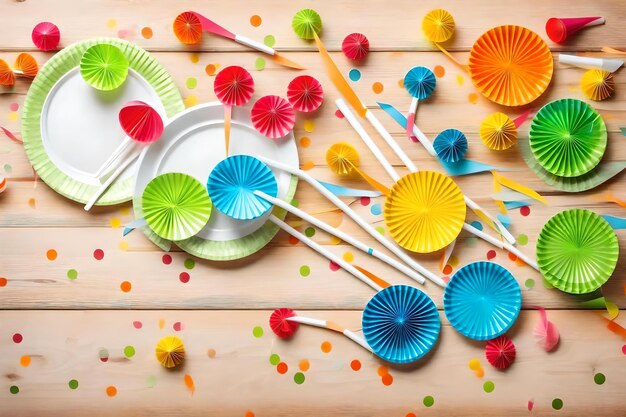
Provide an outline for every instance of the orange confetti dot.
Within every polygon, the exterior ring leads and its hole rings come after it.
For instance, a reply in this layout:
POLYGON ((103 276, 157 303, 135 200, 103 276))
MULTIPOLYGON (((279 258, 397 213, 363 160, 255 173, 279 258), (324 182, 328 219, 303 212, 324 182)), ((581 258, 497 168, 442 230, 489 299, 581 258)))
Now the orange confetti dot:
POLYGON ((391 374, 386 374, 382 376, 382 383, 386 386, 390 386, 393 382, 393 378, 391 374))
POLYGON ((190 59, 192 63, 196 63, 199 62, 199 55, 195 53, 193 53, 192 55, 191 53, 190 59))
POLYGON ((56 250, 52 249, 49 249, 46 254, 47 259, 51 261, 53 261, 56 259, 57 259, 58 254, 56 250))
POLYGON ((255 416, 254 412, 250 411, 249 409, 244 415, 244 417, 255 417, 255 416))
POLYGON ((153 30, 149 27, 143 27, 141 31, 142 36, 146 39, 151 39, 153 36, 153 30))
POLYGON ((29 207, 34 208, 32 209, 36 208, 36 199, 34 198, 29 198, 28 203, 29 207))
POLYGON ((6 278, 2 277, 0 277, 0 287, 5 287, 7 284, 8 280, 6 278))
POLYGON ((326 341, 325 341, 321 344, 321 348, 322 352, 327 353, 329 353, 332 349, 332 345, 330 342, 326 341))
POLYGON ((375 82, 372 86, 372 89, 375 94, 379 94, 383 92, 384 88, 383 84, 379 82, 375 82))
POLYGON ((450 265, 446 265, 443 270, 443 274, 448 275, 450 275, 452 273, 453 269, 450 265))
POLYGON ((261 25, 262 21, 261 17, 257 15, 254 15, 250 17, 250 23, 253 27, 257 27, 261 25))
POLYGON ((281 374, 285 374, 288 370, 288 365, 284 362, 280 362, 276 367, 278 373, 281 374))
POLYGON ((30 365, 31 361, 31 357, 28 355, 24 355, 20 358, 20 362, 21 366, 26 367, 27 367, 30 365))
POLYGON ((309 147, 311 143, 311 139, 310 138, 305 136, 305 137, 300 138, 300 146, 304 148, 305 148, 309 147))
POLYGON ((216 350, 211 348, 209 350, 208 348, 207 354, 209 358, 215 358, 216 354, 216 350))
POLYGON ((484 376, 484 369, 482 368, 480 368, 474 371, 475 375, 479 378, 483 378, 484 376))
POLYGON ((164 319, 160 319, 158 323, 159 329, 163 329, 165 324, 165 320, 164 319))
POLYGON ((442 78, 445 74, 445 70, 443 66, 439 65, 438 65, 434 67, 434 73, 437 78, 442 78))
POLYGON ((131 283, 128 281, 124 281, 120 284, 120 288, 123 292, 127 293, 131 291, 132 287, 131 283))
POLYGON ((310 367, 310 363, 308 359, 302 359, 299 363, 299 369, 303 372, 304 372, 308 371, 310 367))
POLYGON ((112 397, 116 396, 117 392, 117 390, 115 386, 109 386, 106 388, 106 392, 107 396, 112 397))
POLYGON ((475 93, 471 93, 468 95, 468 99, 470 103, 475 104, 478 102, 478 95, 475 93))
POLYGON ((388 374, 388 367, 384 365, 382 365, 378 367, 377 372, 378 376, 383 377, 383 376, 388 374))
POLYGON ((314 165, 313 161, 306 161, 303 165, 302 163, 301 169, 305 171, 312 169, 314 166, 314 165))
POLYGON ((405 417, 417 417, 416 414, 415 414, 411 412, 410 412, 408 413, 407 413, 405 417))
POLYGON ((512 253, 508 253, 508 256, 511 261, 515 261, 517 260, 517 256, 516 255, 512 253))
POLYGON ((398 82, 398 87, 402 89, 404 89, 404 79, 399 79, 398 82))
POLYGON ((191 393, 193 395, 195 391, 195 386, 193 378, 189 374, 185 374, 184 377, 184 381, 185 385, 187 388, 191 393))
POLYGON ((208 64, 205 68, 205 72, 210 76, 214 76, 216 74, 217 70, 217 69, 216 65, 212 64, 208 64))
POLYGON ((359 371, 361 368, 361 362, 358 360, 356 359, 351 361, 350 366, 353 371, 359 371))

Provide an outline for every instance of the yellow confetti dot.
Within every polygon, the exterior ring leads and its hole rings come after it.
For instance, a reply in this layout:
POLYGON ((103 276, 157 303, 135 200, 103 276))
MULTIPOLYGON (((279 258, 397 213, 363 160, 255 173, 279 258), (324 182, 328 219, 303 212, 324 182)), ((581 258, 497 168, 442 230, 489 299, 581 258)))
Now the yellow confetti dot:
POLYGON ((120 240, 119 246, 118 244, 119 249, 123 251, 127 251, 129 249, 129 245, 127 241, 123 240, 121 242, 120 240))
POLYGON ((474 358, 470 360, 468 365, 471 370, 475 370, 480 369, 481 365, 480 366, 480 361, 476 358, 474 358))
POLYGON ((110 226, 113 228, 119 228, 121 225, 121 221, 119 218, 115 217, 110 220, 110 226))
POLYGON ((345 252, 343 255, 343 259, 347 262, 352 262, 354 260, 354 256, 353 253, 349 252, 345 252))
POLYGON ((384 88, 383 84, 379 82, 375 82, 372 86, 372 89, 375 94, 379 94, 383 92, 384 88))
POLYGON ((120 209, 120 213, 125 216, 130 214, 130 207, 126 206, 120 209))
POLYGON ((117 21, 114 19, 109 19, 108 21, 107 19, 106 26, 110 29, 115 29, 117 26, 117 21))
POLYGON ((187 108, 192 107, 198 104, 199 101, 198 100, 197 96, 193 95, 188 95, 184 100, 185 105, 187 108))
MULTIPOLYGON (((331 236, 330 239, 330 244, 335 245, 337 245, 341 243, 342 242, 341 239, 340 239, 335 236, 331 236)), ((625 291, 626 293, 626 289, 625 287, 625 291)))
POLYGON ((313 120, 305 120, 304 123, 304 130, 309 133, 311 133, 314 131, 315 127, 315 121, 313 120))
POLYGON ((399 79, 398 82, 398 87, 402 89, 404 89, 404 79, 399 79))
POLYGON ((464 84, 464 77, 460 75, 457 75, 456 78, 457 83, 460 87, 461 86, 464 84))
POLYGON ((199 55, 196 53, 192 53, 190 57, 191 62, 194 63, 194 64, 199 62, 199 55))
POLYGON ((8 113, 8 120, 11 122, 17 122, 19 119, 19 113, 14 111, 8 113))

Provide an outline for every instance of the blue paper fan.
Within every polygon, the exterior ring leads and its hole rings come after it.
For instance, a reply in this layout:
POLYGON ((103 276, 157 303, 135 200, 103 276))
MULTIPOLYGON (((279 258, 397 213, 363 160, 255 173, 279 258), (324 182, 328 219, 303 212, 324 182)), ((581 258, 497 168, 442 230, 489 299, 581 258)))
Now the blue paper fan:
POLYGON ((433 301, 423 292, 413 287, 402 285, 394 285, 380 291, 369 301, 364 310, 362 320, 362 327, 365 339, 378 357, 390 362, 400 364, 414 362, 427 353, 433 346, 438 338, 441 326, 438 311, 433 301))
POLYGON ((406 73, 404 80, 404 86, 410 95, 420 100, 428 98, 434 90, 436 85, 436 79, 432 71, 425 67, 419 66, 413 68, 406 73))
POLYGON ((240 220, 249 220, 257 218, 263 215, 271 208, 272 204, 254 194, 254 191, 261 191, 276 198, 278 192, 277 183, 272 171, 264 164, 256 158, 245 155, 235 155, 225 159, 215 166, 208 178, 207 187, 209 195, 215 207, 220 211, 230 217, 240 220))
POLYGON ((500 265, 490 262, 481 261, 469 264, 458 270, 446 286, 444 294, 444 311, 451 325, 460 333, 467 337, 477 340, 490 340, 503 334, 510 328, 517 318, 521 307, 521 293, 519 285, 511 273, 500 265))
POLYGON ((446 129, 439 134, 435 139, 433 143, 433 146, 438 156, 443 162, 450 163, 454 163, 463 159, 468 149, 468 142, 466 136, 460 131, 456 129, 446 129))

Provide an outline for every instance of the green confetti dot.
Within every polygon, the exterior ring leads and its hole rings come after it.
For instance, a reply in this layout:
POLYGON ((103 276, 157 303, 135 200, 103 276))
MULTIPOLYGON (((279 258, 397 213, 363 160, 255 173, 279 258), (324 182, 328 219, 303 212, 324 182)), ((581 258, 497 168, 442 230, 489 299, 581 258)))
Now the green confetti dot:
POLYGON ((18 394, 19 392, 19 387, 17 386, 11 386, 10 389, 10 393, 13 394, 18 394))
POLYGON ((5 164, 4 167, 5 172, 7 173, 11 173, 12 171, 12 166, 9 164, 5 164))
POLYGON ((280 356, 277 354, 271 354, 269 358, 269 360, 270 364, 274 366, 278 365, 279 362, 280 364, 280 356))
POLYGON ((434 398, 431 396, 425 396, 423 400, 423 403, 425 407, 430 407, 434 405, 434 398))
POLYGON ((124 355, 128 358, 130 358, 134 356, 135 354, 135 349, 133 346, 129 345, 124 348, 124 355))
POLYGON ((377 227, 376 226, 376 231, 380 234, 384 236, 385 234, 385 228, 381 226, 377 227))
POLYGON ((291 204, 291 205, 295 207, 299 207, 299 201, 296 199, 292 199, 291 204))
POLYGON ((606 379, 605 375, 601 373, 596 373, 594 376, 594 381, 597 385, 601 385, 605 383, 606 379))
POLYGON ((146 385, 148 388, 152 388, 156 386, 156 377, 154 376, 149 376, 146 380, 146 385))
POLYGON ((297 372, 294 376, 294 382, 299 385, 304 383, 305 379, 305 375, 301 372, 297 372))
POLYGON ((309 266, 307 265, 302 265, 299 270, 301 276, 303 277, 307 277, 309 276, 311 271, 309 266))
POLYGON ((535 285, 535 280, 533 279, 527 279, 525 282, 525 287, 528 289, 530 289, 534 287, 535 285))
POLYGON ((194 268, 195 266, 195 260, 191 258, 189 258, 185 260, 184 263, 185 268, 189 269, 190 270, 194 268))
POLYGON ((75 269, 71 269, 67 271, 67 275, 68 279, 73 280, 77 279, 78 273, 75 269))
POLYGON ((305 230, 305 235, 308 237, 312 237, 314 236, 316 232, 314 228, 310 227, 307 227, 305 230))
POLYGON ((186 81, 186 85, 188 89, 195 89, 197 86, 197 79, 194 77, 188 77, 186 81))
POLYGON ((260 57, 256 59, 255 64, 255 68, 259 71, 263 71, 261 70, 265 69, 266 63, 265 59, 261 57, 260 57))
POLYGON ((516 241, 517 239, 518 244, 523 246, 527 244, 528 242, 528 236, 524 234, 520 234, 517 238, 516 241))
POLYGON ((483 383, 483 388, 486 393, 490 393, 494 391, 495 387, 495 384, 491 381, 485 381, 484 385, 483 383))
POLYGON ((69 388, 73 390, 77 389, 79 385, 79 382, 77 380, 73 379, 68 382, 68 384, 69 388))
POLYGON ((562 409, 563 405, 563 401, 559 398, 555 398, 552 402, 552 408, 556 410, 558 410, 562 409))
POLYGON ((254 337, 256 338, 260 338, 262 337, 264 333, 263 328, 259 326, 255 326, 252 331, 254 337))
POLYGON ((477 243, 477 238, 473 237, 468 237, 467 239, 466 237, 465 243, 467 247, 475 247, 477 243))
POLYGON ((264 41, 263 41, 265 45, 269 47, 273 47, 274 46, 276 41, 274 36, 272 35, 267 35, 266 37, 265 35, 264 41))

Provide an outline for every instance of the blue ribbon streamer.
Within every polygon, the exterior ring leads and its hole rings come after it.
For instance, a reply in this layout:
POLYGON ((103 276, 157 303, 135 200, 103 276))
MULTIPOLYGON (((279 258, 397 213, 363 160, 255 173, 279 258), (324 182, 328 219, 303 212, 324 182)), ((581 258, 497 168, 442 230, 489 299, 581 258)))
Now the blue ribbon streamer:
POLYGON ((136 219, 126 225, 123 232, 123 236, 125 236, 131 232, 135 229, 139 227, 145 226, 147 223, 145 218, 139 218, 141 219, 136 219))
POLYGON ((342 186, 326 182, 320 181, 318 182, 335 195, 339 197, 377 197, 383 194, 377 191, 357 189, 342 186))
POLYGON ((530 201, 505 201, 504 204, 506 209, 509 210, 515 209, 527 206, 534 204, 530 201))
POLYGON ((621 218, 608 215, 602 215, 602 216, 611 226, 614 230, 625 229, 626 229, 626 218, 621 218))
POLYGON ((497 217, 498 219, 506 229, 509 229, 511 225, 511 218, 507 215, 502 214, 498 214, 497 217))

